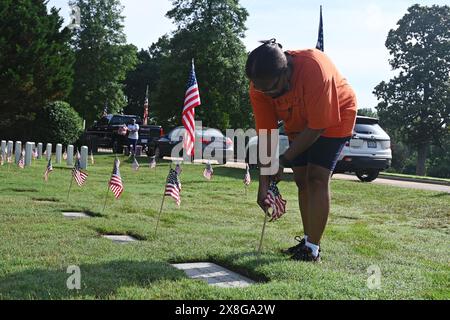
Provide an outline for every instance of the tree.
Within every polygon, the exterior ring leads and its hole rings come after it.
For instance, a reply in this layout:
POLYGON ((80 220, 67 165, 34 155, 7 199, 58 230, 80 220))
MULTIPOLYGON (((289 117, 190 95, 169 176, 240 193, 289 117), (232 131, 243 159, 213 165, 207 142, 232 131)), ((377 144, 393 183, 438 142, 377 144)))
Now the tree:
POLYGON ((126 106, 126 100, 123 90, 123 82, 128 71, 134 67, 137 61, 136 53, 137 49, 134 45, 126 45, 126 39, 123 29, 123 17, 121 13, 123 9, 119 0, 74 0, 69 3, 79 7, 81 15, 81 27, 77 29, 72 43, 76 54, 74 87, 71 96, 71 104, 86 121, 89 125, 102 114, 106 103, 109 112, 114 113, 126 106))
POLYGON ((248 83, 244 71, 247 54, 241 39, 244 37, 245 23, 248 13, 240 4, 238 0, 173 0, 173 9, 167 13, 167 17, 172 18, 178 29, 169 37, 163 37, 149 49, 150 56, 158 62, 159 66, 153 70, 161 77, 153 93, 152 106, 149 114, 154 114, 163 125, 172 126, 181 124, 181 114, 186 86, 192 59, 195 58, 196 73, 199 86, 202 105, 196 109, 196 118, 202 120, 204 126, 216 127, 223 129, 233 126, 245 128, 250 126, 252 122, 252 115, 248 95, 248 83))
POLYGON ((425 166, 430 144, 440 144, 448 133, 448 127, 450 123, 450 105, 449 101, 450 91, 449 83, 450 65, 450 6, 434 6, 430 7, 415 5, 408 9, 408 13, 398 22, 398 28, 389 32, 386 45, 392 57, 390 63, 393 69, 398 71, 398 75, 387 83, 383 81, 375 89, 374 93, 380 101, 377 108, 380 118, 385 125, 397 131, 406 143, 417 150, 417 157, 416 174, 423 175, 427 172, 425 166))
POLYGON ((374 110, 370 108, 360 108, 362 109, 358 109, 357 113, 359 116, 363 116, 375 118, 378 118, 378 114, 377 114, 376 110, 374 110))
POLYGON ((37 115, 48 102, 66 98, 70 92, 72 86, 73 76, 72 68, 74 59, 69 43, 71 32, 67 28, 62 29, 63 19, 58 15, 58 11, 54 7, 48 13, 45 1, 23 0, 1 0, 0 6, 0 133, 3 138, 26 140, 33 137, 34 121, 37 115))

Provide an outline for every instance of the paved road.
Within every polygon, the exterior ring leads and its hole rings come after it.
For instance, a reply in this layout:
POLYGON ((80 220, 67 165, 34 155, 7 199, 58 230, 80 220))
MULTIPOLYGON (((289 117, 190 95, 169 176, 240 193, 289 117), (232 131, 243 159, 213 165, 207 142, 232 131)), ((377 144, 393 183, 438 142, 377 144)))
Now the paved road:
MULTIPOLYGON (((443 192, 450 193, 450 186, 440 185, 425 183, 414 182, 394 180, 388 179, 379 178, 370 183, 385 185, 396 186, 398 187, 414 189, 427 190, 438 192, 443 192)), ((359 179, 355 175, 345 174, 333 174, 333 179, 347 180, 352 181, 359 182, 359 179)), ((245 163, 227 163, 226 166, 229 167, 245 169, 245 163)), ((285 173, 292 173, 292 169, 285 169, 285 173)))

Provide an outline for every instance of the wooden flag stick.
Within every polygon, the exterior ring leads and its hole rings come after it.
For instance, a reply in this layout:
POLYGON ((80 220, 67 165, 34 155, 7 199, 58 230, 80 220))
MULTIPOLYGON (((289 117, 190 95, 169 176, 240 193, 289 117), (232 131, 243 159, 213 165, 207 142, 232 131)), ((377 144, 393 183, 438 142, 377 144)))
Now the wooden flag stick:
POLYGON ((73 181, 73 177, 71 173, 71 179, 68 192, 67 199, 66 201, 70 200, 69 199, 71 189, 73 181))
POLYGON ((265 230, 268 218, 268 212, 266 209, 265 214, 265 218, 262 230, 261 237, 258 250, 258 259, 260 256, 263 242, 264 234, 265 234, 265 230))
POLYGON ((105 195, 105 199, 104 206, 102 212, 103 213, 106 207, 108 196, 109 189, 109 185, 108 184, 107 190, 105 195))
POLYGON ((155 238, 157 234, 157 233, 160 220, 163 209, 164 202, 165 198, 165 190, 163 196, 160 210, 158 218, 156 227, 155 232, 155 238))

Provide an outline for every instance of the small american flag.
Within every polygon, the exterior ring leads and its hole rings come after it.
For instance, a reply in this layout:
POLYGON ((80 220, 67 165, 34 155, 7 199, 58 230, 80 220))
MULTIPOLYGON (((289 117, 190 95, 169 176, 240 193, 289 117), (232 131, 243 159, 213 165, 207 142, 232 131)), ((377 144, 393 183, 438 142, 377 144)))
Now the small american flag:
POLYGON ((147 85, 146 94, 146 95, 144 103, 144 110, 143 121, 143 125, 147 125, 148 123, 148 114, 149 116, 148 110, 149 106, 148 91, 148 87, 147 85))
POLYGON ((32 154, 33 160, 37 159, 38 155, 37 149, 35 148, 33 148, 32 154))
POLYGON ((12 151, 10 152, 8 152, 7 158, 7 162, 11 164, 12 163, 13 163, 12 155, 12 151))
POLYGON ((249 186, 251 182, 251 178, 249 166, 247 163, 246 168, 246 172, 244 178, 244 182, 245 186, 249 186))
POLYGON ((115 159, 114 164, 113 170, 111 178, 109 182, 109 187, 110 189, 113 193, 116 199, 118 199, 121 195, 124 189, 119 169, 120 163, 119 159, 115 159))
POLYGON ((24 151, 22 151, 20 155, 19 162, 18 161, 18 166, 22 169, 24 169, 25 165, 24 155, 24 151))
POLYGON ((167 178, 165 190, 165 196, 169 196, 173 198, 176 202, 177 205, 180 206, 181 200, 180 194, 181 190, 181 185, 179 177, 179 174, 175 170, 171 168, 169 174, 167 178))
POLYGON ((52 165, 51 158, 48 162, 46 169, 44 173, 44 180, 47 181, 48 181, 49 174, 53 171, 53 167, 52 165))
POLYGON ((136 158, 134 158, 134 160, 132 164, 132 169, 136 171, 139 169, 139 164, 136 158))
POLYGON ((178 175, 180 175, 182 173, 182 169, 180 165, 181 164, 177 164, 175 170, 178 175))
POLYGON ((272 209, 271 218, 270 222, 278 220, 286 211, 286 203, 287 203, 282 197, 275 182, 271 182, 269 188, 266 199, 265 199, 264 203, 272 209))
POLYGON ((66 150, 63 154, 63 159, 66 160, 67 160, 68 155, 66 150))
POLYGON ((183 110, 182 115, 182 123, 186 130, 185 135, 183 142, 183 147, 186 151, 186 155, 192 156, 194 151, 195 135, 195 108, 201 104, 198 85, 196 78, 195 71, 194 62, 192 59, 192 65, 186 90, 183 110))
POLYGON ((80 163, 80 159, 77 158, 76 161, 74 168, 72 170, 72 175, 79 187, 83 186, 88 176, 88 174, 82 171, 81 172, 80 163))
POLYGON ((1 153, 0 156, 0 165, 3 166, 4 164, 4 160, 3 153, 1 153))
POLYGON ((203 175, 207 180, 211 180, 213 175, 213 169, 210 163, 209 162, 206 164, 206 168, 204 170, 203 175))
POLYGON ((151 159, 150 160, 149 165, 150 169, 156 168, 157 163, 156 162, 156 157, 154 156, 149 158, 151 159))

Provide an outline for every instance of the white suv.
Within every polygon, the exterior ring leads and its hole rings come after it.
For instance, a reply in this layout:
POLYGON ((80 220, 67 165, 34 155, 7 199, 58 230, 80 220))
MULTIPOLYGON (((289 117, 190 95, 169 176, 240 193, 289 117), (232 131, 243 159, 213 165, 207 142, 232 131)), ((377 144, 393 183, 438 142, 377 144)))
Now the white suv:
POLYGON ((344 147, 338 159, 338 162, 334 173, 355 172, 359 179, 364 182, 370 182, 374 180, 378 177, 380 171, 387 169, 391 165, 392 155, 390 137, 378 124, 378 119, 366 117, 357 116, 353 137, 344 147))

